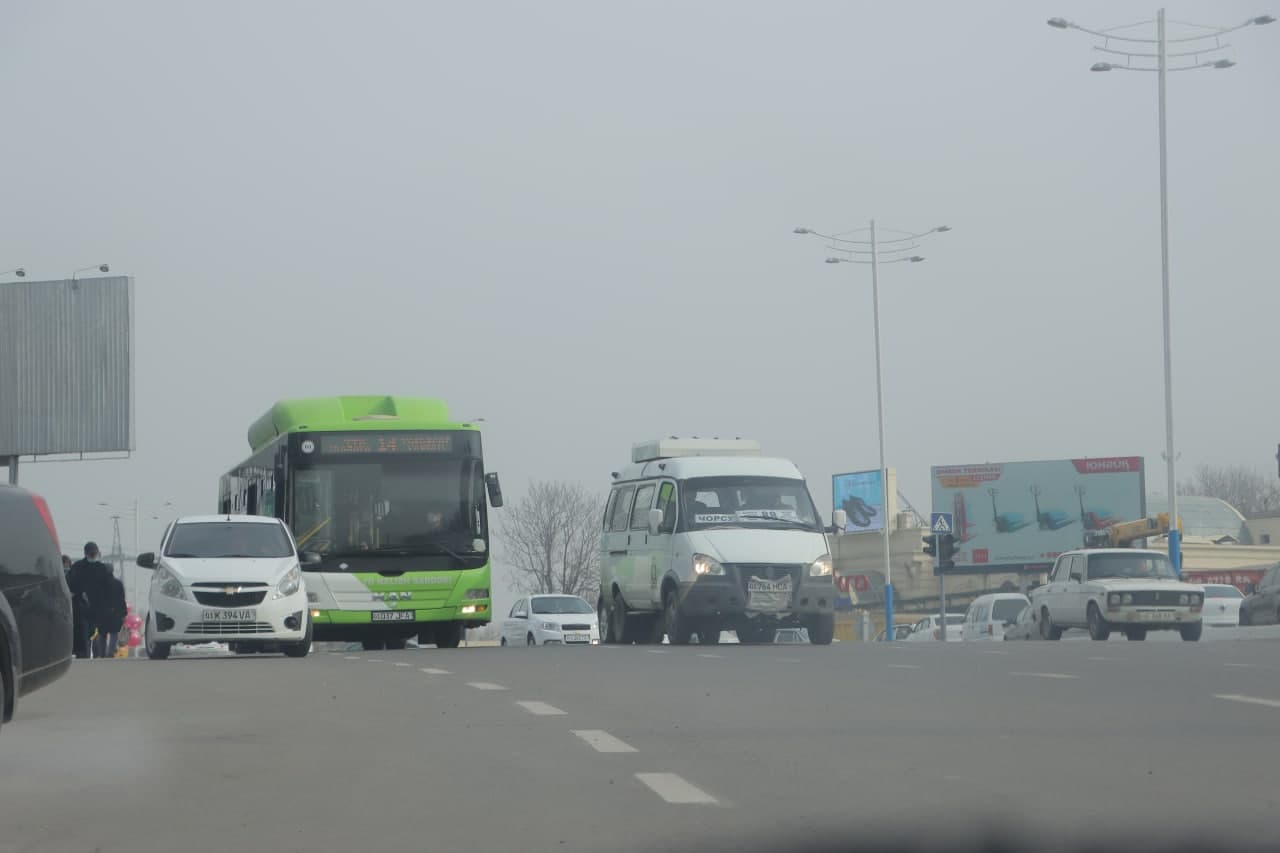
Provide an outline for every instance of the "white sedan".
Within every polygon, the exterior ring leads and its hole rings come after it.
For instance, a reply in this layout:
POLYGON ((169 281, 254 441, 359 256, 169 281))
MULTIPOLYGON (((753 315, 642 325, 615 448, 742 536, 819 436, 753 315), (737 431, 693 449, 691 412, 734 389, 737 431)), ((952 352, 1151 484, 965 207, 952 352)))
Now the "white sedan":
MULTIPOLYGON (((941 640, 941 623, 938 615, 934 614, 918 621, 904 640, 908 642, 924 642, 941 640)), ((966 614, 960 613, 947 613, 947 642, 962 642, 962 629, 966 614)))
POLYGON ((1244 596, 1237 587, 1227 584, 1205 584, 1202 617, 1205 625, 1213 627, 1237 627, 1240 623, 1240 609, 1244 596))
POLYGON ((539 646, 544 645, 595 645, 600 643, 600 632, 596 610, 585 600, 577 596, 558 594, 544 594, 523 597, 515 603, 503 625, 500 646, 517 645, 539 646))

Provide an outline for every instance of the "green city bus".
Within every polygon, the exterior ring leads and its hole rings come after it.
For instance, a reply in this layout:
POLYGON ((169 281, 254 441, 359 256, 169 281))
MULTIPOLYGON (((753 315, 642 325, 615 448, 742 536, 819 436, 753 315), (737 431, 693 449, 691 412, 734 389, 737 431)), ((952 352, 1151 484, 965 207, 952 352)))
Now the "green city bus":
MULTIPOLYGON (((252 455, 220 478, 219 513, 263 515, 281 518, 295 534, 302 557, 315 641, 358 641, 367 649, 403 648, 410 637, 445 648, 458 647, 467 628, 482 627, 491 621, 489 506, 500 507, 502 500, 497 474, 485 474, 479 430, 473 424, 451 422, 445 403, 433 399, 386 396, 345 396, 279 401, 248 429, 252 455)), ((247 636, 237 651, 254 649, 247 636)))

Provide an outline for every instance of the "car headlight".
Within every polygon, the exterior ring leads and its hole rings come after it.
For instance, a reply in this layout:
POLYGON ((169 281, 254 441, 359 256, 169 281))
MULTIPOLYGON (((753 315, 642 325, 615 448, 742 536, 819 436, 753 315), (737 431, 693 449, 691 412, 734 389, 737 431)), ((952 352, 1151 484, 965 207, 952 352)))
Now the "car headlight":
POLYGON ((1122 603, 1127 605, 1133 603, 1133 595, 1129 593, 1125 593, 1121 598, 1122 603))
POLYGON ((551 622, 539 622, 537 626, 540 630, 555 632, 560 632, 560 627, 557 623, 551 622))
POLYGON ((831 556, 826 554, 813 561, 809 568, 809 573, 810 577, 829 576, 833 573, 833 565, 831 556))
POLYGON ((1202 605, 1203 600, 1203 596, 1200 594, 1191 594, 1191 604, 1194 606, 1198 606, 1202 605))
POLYGON ((1111 606, 1118 606, 1121 602, 1121 595, 1117 593, 1113 593, 1108 595, 1108 604, 1111 606))
POLYGON ((186 598, 184 590, 181 582, 169 569, 162 567, 156 570, 155 581, 159 586, 160 593, 167 597, 182 600, 186 598))
POLYGON ((693 554, 693 570, 695 575, 724 575, 724 568, 719 561, 709 556, 702 554, 693 554))
POLYGON ((279 582, 277 589, 277 597, 287 597, 296 593, 301 587, 302 578, 300 566, 294 565, 279 582))
POLYGON ((1190 596, 1184 593, 1180 595, 1179 600, 1179 605, 1186 605, 1190 604, 1190 596))

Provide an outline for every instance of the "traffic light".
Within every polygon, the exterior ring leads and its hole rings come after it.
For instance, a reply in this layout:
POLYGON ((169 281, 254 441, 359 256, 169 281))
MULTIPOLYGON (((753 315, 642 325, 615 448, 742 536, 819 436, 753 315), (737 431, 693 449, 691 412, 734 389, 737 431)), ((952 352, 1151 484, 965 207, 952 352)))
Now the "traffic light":
POLYGON ((937 556, 938 552, 939 536, 935 534, 922 537, 924 544, 924 553, 931 557, 937 556))
POLYGON ((945 571, 955 567, 954 557, 957 551, 955 535, 949 533, 937 536, 937 547, 940 567, 945 571))

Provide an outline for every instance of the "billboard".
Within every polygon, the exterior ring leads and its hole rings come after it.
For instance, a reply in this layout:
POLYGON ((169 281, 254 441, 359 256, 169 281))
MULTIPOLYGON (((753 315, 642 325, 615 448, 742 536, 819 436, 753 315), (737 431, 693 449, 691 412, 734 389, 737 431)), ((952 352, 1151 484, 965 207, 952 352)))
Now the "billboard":
POLYGON ((135 447, 134 424, 134 347, 133 280, 128 276, 106 276, 75 280, 51 280, 0 284, 0 457, 132 451, 135 447))
POLYGON ((932 471, 932 511, 952 513, 957 539, 956 569, 962 572, 1037 570, 1047 568, 1060 553, 1084 546, 1085 532, 1104 529, 1114 524, 1146 517, 1143 457, 1136 456, 1112 457, 934 467, 932 471))
POLYGON ((893 469, 888 469, 890 506, 887 511, 883 504, 883 492, 882 473, 879 469, 832 475, 833 510, 843 509, 846 513, 845 533, 877 532, 884 529, 887 518, 892 516, 896 507, 896 479, 893 469))

